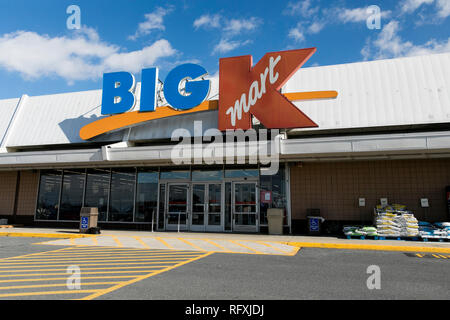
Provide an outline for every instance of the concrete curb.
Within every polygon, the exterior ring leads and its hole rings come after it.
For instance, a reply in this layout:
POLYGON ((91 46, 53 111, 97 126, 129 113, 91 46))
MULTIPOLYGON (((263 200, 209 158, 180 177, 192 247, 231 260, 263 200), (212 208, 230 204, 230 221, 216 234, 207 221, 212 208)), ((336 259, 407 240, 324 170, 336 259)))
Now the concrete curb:
MULTIPOLYGON (((351 243, 347 244, 339 243, 326 243, 278 241, 276 242, 300 248, 319 248, 336 249, 359 250, 388 251, 413 252, 442 253, 450 253, 450 248, 435 247, 413 246, 376 245, 364 244, 355 244, 351 243)), ((9 237, 18 237, 41 238, 71 239, 82 238, 95 237, 98 235, 83 234, 51 233, 6 232, 0 232, 0 236, 9 237)))
POLYGON ((20 237, 41 238, 55 238, 62 239, 79 238, 83 238, 92 237, 96 235, 78 234, 68 234, 60 233, 62 234, 46 233, 30 233, 10 232, 0 232, 0 236, 9 237, 20 237))
POLYGON ((360 250, 388 251, 414 252, 421 252, 444 253, 450 253, 450 248, 433 247, 413 246, 403 246, 381 245, 353 244, 322 243, 301 242, 283 242, 284 244, 298 247, 321 248, 337 249, 360 250))

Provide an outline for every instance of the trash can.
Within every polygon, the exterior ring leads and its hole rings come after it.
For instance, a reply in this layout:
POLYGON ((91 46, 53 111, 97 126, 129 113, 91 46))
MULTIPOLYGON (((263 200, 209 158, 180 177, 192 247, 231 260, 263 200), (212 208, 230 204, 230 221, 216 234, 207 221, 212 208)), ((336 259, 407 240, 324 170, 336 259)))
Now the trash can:
POLYGON ((283 229, 284 209, 271 208, 267 210, 268 228, 270 236, 271 235, 282 235, 283 233, 283 229))
POLYGON ((98 208, 96 207, 84 207, 81 209, 80 216, 80 233, 91 233, 92 229, 93 230, 99 229, 97 228, 98 216, 98 208))
POLYGON ((325 219, 323 217, 317 216, 307 216, 308 224, 308 234, 311 235, 320 235, 321 233, 321 225, 325 219))

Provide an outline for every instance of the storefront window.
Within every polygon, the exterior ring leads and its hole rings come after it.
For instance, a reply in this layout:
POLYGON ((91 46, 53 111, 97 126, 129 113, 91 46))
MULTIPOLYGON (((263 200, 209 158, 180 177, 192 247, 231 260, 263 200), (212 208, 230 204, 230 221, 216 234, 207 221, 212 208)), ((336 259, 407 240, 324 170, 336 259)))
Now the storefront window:
POLYGON ((140 169, 137 176, 137 188, 136 207, 135 222, 151 222, 153 218, 156 223, 158 186, 158 171, 147 171, 140 169))
POLYGON ((194 170, 196 171, 192 171, 192 181, 221 181, 223 178, 223 172, 222 170, 208 171, 194 170))
POLYGON ((225 171, 225 178, 245 178, 252 177, 256 178, 259 176, 259 172, 258 169, 229 169, 225 171))
POLYGON ((190 171, 183 171, 175 170, 172 170, 168 171, 162 171, 161 174, 161 179, 169 180, 180 179, 190 179, 190 171))
POLYGON ((61 198, 61 203, 59 213, 59 220, 78 221, 80 217, 80 213, 82 205, 83 199, 83 195, 85 180, 85 169, 81 170, 64 170, 63 175, 63 182, 61 198))
POLYGON ((110 179, 110 169, 88 169, 87 174, 87 178, 85 196, 85 207, 97 207, 99 214, 98 221, 106 221, 107 219, 108 198, 110 179))
POLYGON ((285 209, 285 215, 286 213, 286 194, 285 175, 285 171, 284 166, 281 165, 276 175, 261 175, 260 178, 260 224, 265 225, 267 224, 267 208, 280 208, 285 209))
POLYGON ((128 168, 124 169, 112 169, 110 199, 110 203, 108 221, 117 222, 133 222, 134 200, 134 194, 136 174, 136 169, 132 168, 128 168))
POLYGON ((40 177, 39 192, 37 208, 36 217, 37 220, 57 220, 58 214, 59 198, 60 194, 61 182, 61 171, 52 170, 50 171, 42 171, 40 177))

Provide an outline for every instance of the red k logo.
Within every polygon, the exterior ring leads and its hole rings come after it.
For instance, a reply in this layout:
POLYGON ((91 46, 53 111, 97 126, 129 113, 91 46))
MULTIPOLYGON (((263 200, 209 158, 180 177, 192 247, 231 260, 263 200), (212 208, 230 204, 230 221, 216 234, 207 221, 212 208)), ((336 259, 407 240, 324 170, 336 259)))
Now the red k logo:
POLYGON ((220 59, 219 86, 219 130, 236 129, 251 129, 251 115, 255 116, 268 129, 283 128, 294 128, 317 127, 317 125, 284 96, 280 93, 280 89, 289 79, 315 52, 316 48, 303 49, 268 53, 252 68, 252 55, 220 59))

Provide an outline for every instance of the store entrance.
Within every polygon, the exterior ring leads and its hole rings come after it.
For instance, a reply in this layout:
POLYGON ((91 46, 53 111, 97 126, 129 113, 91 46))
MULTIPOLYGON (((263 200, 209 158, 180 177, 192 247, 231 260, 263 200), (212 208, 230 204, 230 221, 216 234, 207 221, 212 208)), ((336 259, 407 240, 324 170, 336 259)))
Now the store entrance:
POLYGON ((232 196, 233 226, 233 231, 240 232, 258 232, 258 203, 257 182, 233 182, 232 187, 232 196))
POLYGON ((166 220, 166 230, 177 230, 184 231, 188 230, 189 198, 188 196, 189 192, 189 184, 178 184, 180 183, 172 184, 169 183, 167 189, 168 189, 167 196, 167 202, 166 209, 167 207, 166 220))
POLYGON ((192 185, 192 212, 190 220, 190 230, 195 231, 200 231, 219 232, 224 230, 223 225, 224 223, 222 206, 222 201, 223 187, 221 183, 196 183, 192 185))
POLYGON ((259 212, 259 194, 256 180, 232 180, 221 182, 168 182, 160 184, 160 188, 158 212, 158 230, 178 231, 217 232, 259 232, 259 226, 258 216, 259 212))

